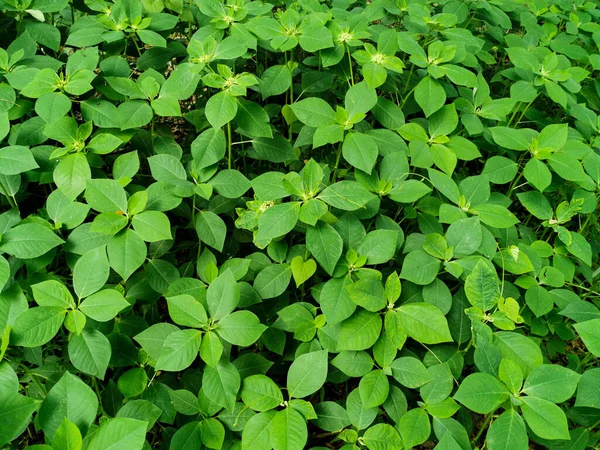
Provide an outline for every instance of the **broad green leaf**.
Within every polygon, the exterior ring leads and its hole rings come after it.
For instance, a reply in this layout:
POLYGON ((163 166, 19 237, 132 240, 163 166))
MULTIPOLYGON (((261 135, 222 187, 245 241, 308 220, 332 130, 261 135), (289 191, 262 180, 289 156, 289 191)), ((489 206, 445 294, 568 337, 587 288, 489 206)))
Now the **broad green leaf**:
POLYGON ((511 449, 518 450, 527 450, 529 447, 529 440, 524 422, 521 416, 513 409, 509 409, 504 412, 496 419, 491 424, 486 435, 486 441, 487 445, 490 450, 507 450, 511 449))
POLYGON ((2 235, 2 240, 0 244, 0 250, 21 259, 30 259, 39 257, 65 242, 60 238, 47 227, 38 223, 26 223, 18 226, 11 229, 2 235))
POLYGON ((488 414, 493 412, 503 403, 508 399, 510 394, 506 386, 494 377, 486 373, 475 373, 466 377, 461 383, 453 398, 471 410, 480 414, 488 414))
POLYGON ((364 408, 370 408, 378 406, 384 403, 388 396, 389 392, 389 382, 386 374, 381 370, 374 370, 361 378, 359 385, 359 391, 362 403, 364 408))
POLYGON ((372 194, 367 191, 362 185, 352 181, 342 181, 331 185, 321 192, 321 194, 317 197, 333 207, 348 211, 354 211, 365 207, 365 206, 370 200, 374 198, 372 194))
POLYGON ((28 427, 32 415, 38 408, 41 401, 4 389, 0 390, 0 419, 2 422, 2 426, 0 429, 0 445, 4 446, 17 438, 28 427))
POLYGON ((415 389, 428 383, 433 380, 432 375, 428 372, 426 367, 417 358, 406 356, 394 360, 391 365, 392 375, 400 384, 411 389, 415 389))
POLYGON ((41 306, 61 307, 62 309, 75 308, 75 302, 69 290, 61 282, 54 280, 49 280, 35 284, 31 286, 36 303, 41 306))
POLYGON ((486 311, 492 309, 497 303, 500 296, 500 281, 495 271, 491 269, 489 265, 482 261, 479 261, 465 281, 465 293, 470 303, 474 306, 486 311))
POLYGON ((94 439, 89 446, 89 450, 103 450, 120 448, 134 450, 141 450, 144 445, 146 433, 147 422, 129 418, 117 417, 106 422, 101 426, 94 439))
POLYGON ((16 145, 0 148, 0 175, 17 175, 21 173, 31 171, 39 167, 34 159, 32 154, 28 147, 16 145))
POLYGON ((414 250, 406 256, 402 264, 402 268, 399 277, 420 285, 426 285, 431 283, 436 277, 439 271, 440 263, 437 259, 431 256, 423 250, 414 250))
POLYGON ((132 220, 133 227, 138 236, 147 242, 155 242, 172 239, 171 228, 170 222, 168 218, 164 213, 157 211, 145 211, 134 216, 132 220))
POLYGON ((92 329, 90 330, 84 329, 80 334, 71 335, 68 346, 69 358, 74 367, 81 372, 91 375, 100 379, 104 379, 111 355, 111 349, 109 341, 100 331, 92 329))
POLYGON ((233 120, 238 110, 238 104, 234 97, 227 92, 224 91, 210 97, 206 105, 205 112, 207 119, 214 129, 218 129, 233 120))
POLYGON ((267 241, 287 234, 294 228, 297 222, 300 206, 300 202, 286 202, 269 208, 260 214, 258 221, 258 230, 256 238, 259 241, 267 241))
POLYGON ((241 382, 239 373, 236 367, 228 361, 221 360, 214 368, 207 366, 204 370, 202 381, 202 386, 206 396, 219 405, 229 410, 233 410, 238 392, 240 388, 241 382))
POLYGON ((600 319, 594 319, 575 324, 574 327, 589 351, 594 355, 600 357, 600 319))
POLYGON ((68 419, 78 427, 83 436, 86 434, 90 426, 97 416, 98 400, 94 391, 79 378, 66 371, 59 380, 51 389, 46 397, 43 401, 39 411, 38 418, 41 428, 50 440, 59 428, 64 418, 68 419))
POLYGON ((315 392, 322 387, 327 377, 328 355, 327 351, 323 350, 304 354, 295 359, 288 371, 287 382, 287 388, 291 398, 304 398, 315 392))
POLYGON ((444 105, 446 98, 446 94, 439 82, 429 76, 424 77, 416 87, 414 93, 415 100, 424 112, 426 117, 430 116, 438 110, 444 105))
POLYGON ((171 371, 176 372, 181 371, 189 367, 197 357, 200 348, 201 340, 201 331, 192 329, 186 329, 169 334, 166 338, 161 352, 156 365, 157 370, 171 371))
POLYGON ((78 308, 87 316, 99 322, 105 322, 111 320, 124 309, 130 306, 130 304, 117 289, 105 289, 91 295, 84 300, 78 308))
POLYGON ((330 225, 324 222, 320 221, 313 227, 309 227, 306 234, 306 242, 307 248, 327 273, 332 274, 338 261, 342 255, 343 247, 343 242, 338 232, 330 225))
POLYGON ((409 448, 417 446, 423 443, 428 439, 431 432, 431 425, 427 414, 424 409, 419 408, 415 408, 410 410, 401 417, 397 425, 404 444, 405 448, 409 448))
POLYGON ((50 341, 59 331, 65 317, 66 311, 63 307, 47 306, 37 306, 29 309, 19 315, 13 324, 10 336, 10 344, 14 346, 31 347, 38 347, 43 345, 50 341))
POLYGON ((567 368, 551 364, 543 364, 534 369, 528 377, 522 391, 528 395, 540 398, 555 403, 561 403, 572 397, 576 389, 581 376, 577 373, 567 368))
POLYGON ((382 320, 379 314, 367 311, 359 307, 354 314, 340 324, 340 328, 337 349, 338 351, 347 350, 364 350, 373 346, 379 337, 382 329, 382 320))
POLYGON ((253 344, 267 328, 264 324, 263 326, 256 315, 249 311, 237 311, 221 319, 218 324, 217 332, 221 338, 232 344, 240 346, 248 346, 253 344))
POLYGON ((521 409, 524 419, 534 433, 540 437, 546 439, 569 439, 567 418, 564 412, 556 405, 546 400, 531 396, 522 397, 523 404, 521 409))
POLYGON ((419 342, 426 344, 434 344, 452 341, 447 321, 442 312, 434 305, 427 303, 409 303, 401 306, 397 309, 399 321, 410 337, 419 342))
POLYGON ((248 377, 244 379, 242 388, 240 394, 243 401, 246 405, 255 411, 266 411, 278 407, 283 401, 283 396, 279 387, 268 377, 264 375, 257 374, 248 377))
POLYGON ((213 281, 208 288, 206 298, 207 300, 209 316, 215 320, 219 320, 230 314, 238 305, 240 301, 240 288, 233 274, 230 270, 226 270, 213 281))
POLYGON ((271 422, 269 430, 270 440, 270 444, 274 450, 303 450, 308 439, 307 425, 300 413, 289 407, 281 411, 277 412, 271 422))
POLYGON ((195 222, 195 227, 201 241, 213 248, 222 252, 225 241, 227 230, 227 228, 223 220, 217 215, 208 211, 201 211, 196 215, 195 222))
POLYGON ((110 239, 107 246, 107 251, 110 267, 126 281, 136 270, 142 266, 146 258, 147 250, 146 245, 140 237, 133 231, 129 229, 125 229, 110 239))
POLYGON ((101 246, 91 250, 86 253, 78 259, 73 270, 73 286, 76 293, 80 299, 88 296, 100 290, 106 283, 109 276, 110 268, 105 246, 101 246))

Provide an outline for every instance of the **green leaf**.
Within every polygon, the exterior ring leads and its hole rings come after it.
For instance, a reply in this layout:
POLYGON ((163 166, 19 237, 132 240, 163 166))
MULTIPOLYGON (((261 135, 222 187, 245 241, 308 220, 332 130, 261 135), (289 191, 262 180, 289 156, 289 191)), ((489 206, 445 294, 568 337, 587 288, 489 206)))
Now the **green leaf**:
POLYGON ((52 440, 52 448, 56 450, 71 450, 80 449, 82 446, 82 438, 81 433, 75 424, 74 424, 66 418, 64 418, 62 423, 56 432, 52 440))
POLYGON ((80 334, 71 335, 68 347, 69 357, 71 362, 75 368, 82 372, 96 377, 100 379, 104 379, 111 355, 111 347, 109 341, 100 331, 92 329, 84 329, 80 334))
POLYGON ((258 274, 254 282, 254 288, 262 299, 268 299, 276 297, 282 294, 286 289, 290 282, 292 275, 291 267, 286 264, 274 264, 266 267, 258 274))
POLYGON ((258 374, 244 378, 242 389, 240 393, 242 400, 247 406, 255 411, 266 411, 278 407, 283 401, 283 395, 279 387, 268 377, 264 375, 258 374))
POLYGON ((300 202, 288 202, 272 206, 260 214, 258 221, 258 230, 256 239, 259 241, 267 241, 287 234, 294 228, 297 222, 300 206, 300 202))
POLYGON ((517 194, 517 196, 522 205, 534 216, 541 220, 548 220, 552 218, 553 214, 553 210, 547 199, 540 192, 534 191, 525 192, 517 194))
POLYGON ((206 104, 205 111, 206 117, 213 128, 218 129, 220 128, 234 119, 238 110, 238 104, 235 98, 227 92, 223 91, 211 97, 206 104))
POLYGON ((364 408, 370 408, 378 406, 384 403, 388 396, 389 392, 389 382, 386 374, 381 370, 374 370, 361 378, 359 385, 359 393, 361 398, 362 404, 364 408))
POLYGON ((508 228, 520 222, 519 221, 516 216, 503 206, 496 204, 483 204, 473 207, 471 211, 475 214, 478 215, 482 222, 490 226, 501 229, 508 228))
POLYGON ((398 449, 403 447, 402 441, 398 433, 395 428, 388 424, 380 423, 368 428, 362 438, 365 444, 369 450, 389 450, 398 449))
POLYGON ((209 211, 200 211, 196 216, 195 228, 201 241, 213 248, 222 252, 226 236, 227 230, 226 224, 220 217, 209 211))
POLYGON ((237 311, 223 318, 218 325, 217 332, 221 338, 232 344, 240 346, 249 346, 256 342, 261 335, 267 328, 266 326, 261 324, 257 316, 249 311, 237 311))
POLYGON ((1 250, 20 259, 30 259, 39 257, 65 242, 55 234, 47 227, 38 223, 26 223, 12 228, 2 235, 2 240, 0 244, 0 250, 1 250))
POLYGON ((528 377, 522 391, 528 395, 540 398, 555 403, 561 403, 572 397, 576 389, 581 376, 577 373, 567 368, 556 365, 548 364, 543 364, 534 369, 528 377))
POLYGON ((61 307, 40 306, 31 308, 18 315, 12 327, 10 338, 10 345, 26 347, 38 347, 47 343, 57 334, 63 322, 66 313, 65 309, 61 307))
POLYGON ((308 439, 307 425, 300 413, 289 407, 281 411, 277 412, 272 420, 269 428, 270 444, 274 450, 303 450, 308 439))
POLYGON ((298 101, 290 106, 294 113, 300 121, 306 125, 313 127, 316 127, 333 124, 335 120, 335 112, 327 102, 319 98, 313 97, 298 101))
POLYGON ((84 298, 100 290, 106 283, 109 276, 110 268, 105 246, 101 246, 87 252, 78 259, 73 270, 73 286, 76 293, 79 298, 84 298))
POLYGON ((235 366, 229 362, 221 360, 215 367, 207 366, 204 370, 202 381, 202 385, 205 395, 214 402, 223 407, 229 410, 233 410, 241 382, 239 373, 235 366))
POLYGON ((189 367, 197 357, 200 348, 201 340, 201 331, 192 329, 188 329, 173 332, 166 337, 162 350, 156 364, 156 370, 160 370, 176 372, 181 371, 189 367))
POLYGON ((147 422, 129 418, 117 417, 106 422, 102 425, 88 448, 90 450, 104 450, 120 448, 131 450, 141 450, 144 445, 146 433, 147 422))
POLYGON ((406 356, 394 360, 391 365, 392 375, 400 384, 411 389, 415 389, 428 383, 434 379, 422 362, 413 357, 406 356))
POLYGON ((306 244, 307 248, 327 273, 332 274, 342 254, 343 248, 343 242, 341 237, 337 231, 330 225, 324 222, 320 221, 313 227, 309 227, 306 233, 306 244))
POLYGON ((67 372, 65 372, 56 384, 49 391, 40 408, 38 418, 41 428, 48 439, 52 439, 55 433, 59 428, 65 417, 76 425, 82 434, 86 434, 90 426, 97 416, 98 400, 93 390, 78 377, 67 372))
POLYGON ((303 398, 312 394, 322 387, 327 377, 328 355, 327 351, 323 350, 304 354, 296 358, 288 370, 287 381, 287 388, 291 398, 303 398))
POLYGON ((414 93, 415 100, 424 112, 427 118, 437 111, 444 105, 446 98, 446 94, 444 88, 435 80, 429 76, 424 77, 416 87, 414 93))
POLYGON ((479 261, 465 281, 465 293, 470 303, 474 306, 486 311, 490 310, 497 304, 500 297, 500 281, 496 272, 490 267, 489 263, 483 261, 479 261))
POLYGON ((230 314, 238 305, 240 301, 240 288, 231 270, 227 269, 222 273, 212 282, 208 288, 206 297, 208 306, 208 311, 211 318, 215 320, 219 320, 230 314))
POLYGON ((120 312, 131 305, 129 303, 117 289, 105 289, 91 295, 84 300, 78 308, 87 316, 99 322, 105 322, 111 320, 120 312))
POLYGON ((423 250, 414 250, 407 255, 403 262, 400 277, 419 285, 426 285, 431 283, 436 277, 439 271, 440 263, 437 259, 431 256, 423 250))
POLYGON ((359 255, 367 257, 367 264, 373 265, 385 263, 392 259, 396 251, 396 245, 398 237, 398 232, 393 230, 375 230, 368 233, 361 241, 356 250, 359 255))
POLYGON ((36 411, 39 405, 40 401, 5 389, 0 390, 0 419, 3 425, 0 429, 0 445, 4 446, 17 438, 26 428, 29 424, 31 419, 31 415, 36 411))
POLYGON ((110 267, 126 281, 136 270, 142 266, 146 259, 147 249, 145 244, 141 238, 133 231, 129 229, 125 229, 110 239, 107 246, 107 251, 110 267))
POLYGON ((426 344, 435 344, 445 342, 452 342, 452 338, 449 331, 447 321, 442 312, 434 305, 427 303, 409 303, 401 306, 397 309, 399 320, 405 330, 410 337, 419 342, 426 344))
POLYGON ((566 414, 556 405, 546 400, 531 396, 521 397, 523 403, 521 410, 526 422, 534 433, 538 436, 545 439, 569 439, 569 434, 566 414))
POLYGON ((377 145, 373 138, 365 134, 354 132, 349 132, 344 139, 342 147, 342 153, 345 160, 352 166, 369 174, 371 173, 376 162, 378 154, 377 145))
POLYGON ((431 432, 431 427, 428 415, 423 408, 415 408, 410 410, 401 417, 397 425, 404 444, 405 448, 409 448, 417 446, 423 443, 428 439, 431 432))
POLYGON ((164 213, 157 211, 144 211, 134 216, 132 220, 132 224, 135 231, 145 242, 155 242, 172 239, 171 230, 171 226, 168 218, 164 213))
POLYGON ((175 296, 167 297, 167 300, 169 315, 175 324, 196 328, 200 328, 206 325, 208 321, 207 315, 204 306, 188 293, 175 296))
POLYGON ((480 414, 488 414, 493 412, 503 403, 508 399, 510 394, 505 385, 492 376, 486 373, 475 373, 468 376, 463 380, 453 398, 473 411, 480 414))
POLYGON ((367 311, 359 307, 353 315, 341 323, 337 347, 337 351, 348 350, 364 350, 373 346, 379 337, 382 329, 382 321, 379 314, 367 311))
POLYGON ((290 87, 292 82, 292 78, 290 70, 286 65, 275 65, 267 68, 261 75, 260 90, 263 100, 274 95, 279 95, 287 91, 290 87))
POLYGON ((73 298, 68 289, 61 282, 54 280, 48 280, 43 282, 35 284, 31 286, 35 301, 41 306, 60 307, 64 309, 73 308, 76 306, 73 298))
POLYGON ((511 449, 518 450, 527 450, 529 447, 529 440, 524 422, 521 416, 513 409, 509 409, 504 412, 496 419, 491 423, 486 436, 487 447, 491 450, 507 450, 511 449))
POLYGON ((35 111, 47 124, 51 125, 66 115, 71 109, 71 102, 68 97, 61 93, 49 93, 38 98, 35 104, 35 111))
POLYGON ((106 179, 91 179, 87 181, 85 197, 90 207, 99 212, 106 213, 123 213, 127 211, 127 199, 125 191, 117 181, 106 179))
POLYGON ((150 123, 154 115, 153 111, 148 103, 141 101, 127 101, 120 104, 117 109, 117 121, 121 130, 125 130, 129 129, 138 128, 150 123))
POLYGON ((590 368, 585 371, 581 377, 578 385, 575 406, 598 408, 600 404, 600 368, 590 368))
POLYGON ((595 356, 600 357, 600 319, 593 319, 575 324, 574 327, 589 351, 595 356))

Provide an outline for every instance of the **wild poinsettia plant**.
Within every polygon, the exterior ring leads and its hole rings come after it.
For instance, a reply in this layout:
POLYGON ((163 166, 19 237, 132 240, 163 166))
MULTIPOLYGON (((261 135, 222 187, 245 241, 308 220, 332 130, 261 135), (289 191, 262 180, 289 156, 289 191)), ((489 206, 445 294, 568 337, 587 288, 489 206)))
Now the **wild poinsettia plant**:
POLYGON ((43 450, 220 450, 398 450, 414 448, 446 450, 595 449, 600 445, 600 235, 597 207, 600 190, 600 5, 597 1, 571 0, 0 0, 0 429, 0 448, 43 450))

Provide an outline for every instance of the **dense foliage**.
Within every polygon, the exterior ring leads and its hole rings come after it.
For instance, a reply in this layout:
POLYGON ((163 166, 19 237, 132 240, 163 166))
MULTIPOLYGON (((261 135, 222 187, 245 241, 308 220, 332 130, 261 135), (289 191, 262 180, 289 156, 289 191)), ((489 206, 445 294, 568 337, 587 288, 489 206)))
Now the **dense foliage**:
POLYGON ((65 450, 214 449, 257 450, 434 448, 441 450, 548 448, 554 450, 600 448, 600 245, 597 204, 600 187, 600 53, 600 3, 581 0, 115 0, 0 0, 0 396, 0 447, 65 450))

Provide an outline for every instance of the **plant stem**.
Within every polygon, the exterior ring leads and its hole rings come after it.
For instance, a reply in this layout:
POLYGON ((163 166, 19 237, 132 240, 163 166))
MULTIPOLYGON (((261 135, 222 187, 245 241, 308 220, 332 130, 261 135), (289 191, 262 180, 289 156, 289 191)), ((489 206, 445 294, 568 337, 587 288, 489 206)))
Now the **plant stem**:
POLYGON ((349 46, 346 44, 347 53, 349 61, 349 64, 350 78, 352 86, 354 86, 354 82, 353 69, 351 56, 349 46))
POLYGON ((11 208, 15 208, 16 206, 16 202, 11 197, 8 193, 8 191, 2 182, 0 182, 0 190, 2 193, 6 198, 11 208))
POLYGON ((332 183, 335 183, 337 179, 337 172, 341 156, 343 139, 342 140, 339 145, 338 148, 336 156, 336 160, 333 173, 332 179, 332 183))
POLYGON ((231 124, 229 121, 227 124, 228 144, 228 169, 231 169, 232 161, 232 135, 231 124))
POLYGON ((484 422, 481 426, 476 436, 471 440, 471 444, 474 445, 478 440, 486 429, 493 416, 493 413, 490 413, 486 418, 484 422))

